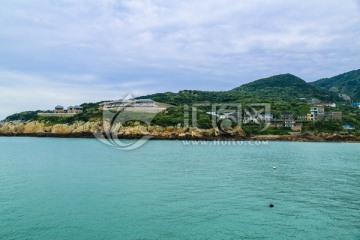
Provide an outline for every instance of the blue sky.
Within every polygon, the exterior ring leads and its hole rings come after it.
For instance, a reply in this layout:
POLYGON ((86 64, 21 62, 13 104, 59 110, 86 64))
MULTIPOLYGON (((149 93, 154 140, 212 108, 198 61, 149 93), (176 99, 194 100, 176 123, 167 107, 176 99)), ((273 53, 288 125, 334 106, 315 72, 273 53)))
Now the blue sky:
POLYGON ((289 0, 260 1, 256 0, 189 1, 149 0, 140 1, 100 0, 93 1, 79 0, 0 0, 0 119, 14 112, 39 109, 51 109, 59 103, 65 106, 110 99, 118 99, 130 93, 136 96, 165 91, 178 91, 182 89, 226 90, 256 79, 282 73, 293 73, 309 82, 324 77, 330 77, 340 73, 359 68, 360 58, 360 0, 297 1, 289 0))

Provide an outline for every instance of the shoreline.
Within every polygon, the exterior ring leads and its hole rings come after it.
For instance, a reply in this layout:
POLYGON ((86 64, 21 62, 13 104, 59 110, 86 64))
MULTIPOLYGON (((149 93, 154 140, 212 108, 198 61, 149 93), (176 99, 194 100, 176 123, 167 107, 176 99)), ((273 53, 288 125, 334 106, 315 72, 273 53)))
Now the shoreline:
MULTIPOLYGON (((204 141, 267 141, 300 142, 339 142, 360 143, 360 137, 352 135, 342 135, 332 134, 332 135, 320 133, 319 134, 311 133, 300 133, 297 135, 257 135, 245 137, 246 136, 236 136, 238 137, 224 135, 222 136, 201 136, 203 137, 195 136, 152 136, 149 140, 181 140, 204 141)), ((46 138, 73 138, 94 139, 98 137, 92 132, 64 133, 51 133, 47 132, 37 133, 0 133, 0 137, 23 137, 46 138)), ((123 139, 140 139, 145 135, 126 135, 118 134, 116 138, 123 139)))

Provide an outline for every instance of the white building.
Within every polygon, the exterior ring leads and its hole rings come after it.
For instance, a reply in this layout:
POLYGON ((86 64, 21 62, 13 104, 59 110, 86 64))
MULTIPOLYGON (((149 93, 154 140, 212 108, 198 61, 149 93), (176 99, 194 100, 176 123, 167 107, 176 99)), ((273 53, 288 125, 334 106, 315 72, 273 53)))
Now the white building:
POLYGON ((315 121, 319 120, 322 120, 325 114, 324 106, 320 105, 312 107, 310 109, 311 118, 309 119, 315 121))
POLYGON ((335 108, 336 107, 336 103, 325 103, 321 104, 322 106, 327 107, 331 107, 335 108))
POLYGON ((109 102, 105 102, 99 105, 100 108, 120 108, 124 107, 129 108, 135 107, 134 108, 140 107, 142 108, 147 107, 152 108, 156 107, 156 105, 154 101, 150 99, 139 99, 123 100, 122 99, 118 100, 109 102))

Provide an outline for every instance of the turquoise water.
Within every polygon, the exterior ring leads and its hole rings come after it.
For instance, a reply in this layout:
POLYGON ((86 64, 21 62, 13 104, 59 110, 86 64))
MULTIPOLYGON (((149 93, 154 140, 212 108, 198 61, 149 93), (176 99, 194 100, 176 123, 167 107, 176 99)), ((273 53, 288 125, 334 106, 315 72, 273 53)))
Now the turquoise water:
POLYGON ((126 152, 117 150, 92 139, 10 138, 0 136, 0 239, 182 239, 360 239, 360 144, 350 143, 306 143, 272 142, 262 145, 210 145, 186 146, 180 141, 150 141, 139 149, 126 152), (274 203, 274 208, 269 208, 270 203, 274 203))

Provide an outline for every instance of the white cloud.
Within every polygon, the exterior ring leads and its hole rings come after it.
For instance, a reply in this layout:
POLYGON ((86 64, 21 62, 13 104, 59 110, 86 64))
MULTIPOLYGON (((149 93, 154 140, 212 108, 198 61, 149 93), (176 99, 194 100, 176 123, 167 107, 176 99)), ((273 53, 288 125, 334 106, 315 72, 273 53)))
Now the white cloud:
MULTIPOLYGON (((89 101, 97 99, 97 94, 126 86, 134 85, 145 92, 152 91, 173 90, 184 88, 210 89, 214 90, 234 87, 242 83, 262 77, 285 72, 291 72, 307 80, 313 80, 334 75, 349 70, 359 68, 360 56, 360 28, 360 10, 358 0, 345 0, 340 3, 334 0, 324 1, 320 0, 310 1, 281 0, 267 1, 253 0, 237 1, 233 0, 181 1, 150 0, 132 1, 101 0, 97 1, 78 0, 48 1, 30 1, 4 1, 0 10, 0 36, 2 57, 0 63, 2 73, 7 72, 16 72, 29 76, 39 76, 46 90, 56 96, 54 89, 59 88, 67 92, 69 97, 84 88, 83 96, 87 96, 89 101), (150 79, 155 81, 149 89, 147 85, 136 85, 135 80, 146 83, 150 79), (107 85, 108 89, 98 90, 107 85)), ((25 95, 31 99, 48 96, 33 87, 34 94, 25 95)), ((16 86, 5 90, 13 93, 7 97, 16 96, 16 86)), ((35 81, 34 85, 40 81, 37 77, 27 82, 35 81)), ((0 86, 0 91, 3 95, 5 86, 0 86)), ((64 96, 59 95, 58 102, 64 96)))
POLYGON ((131 93, 134 96, 140 96, 146 93, 146 89, 155 82, 151 80, 139 82, 124 82, 116 86, 104 84, 95 76, 87 75, 72 76, 68 75, 51 77, 47 76, 31 75, 18 72, 0 71, 0 120, 11 114, 17 112, 33 110, 48 110, 59 104, 66 106, 75 105, 87 102, 93 102, 105 100, 118 99, 131 93))

